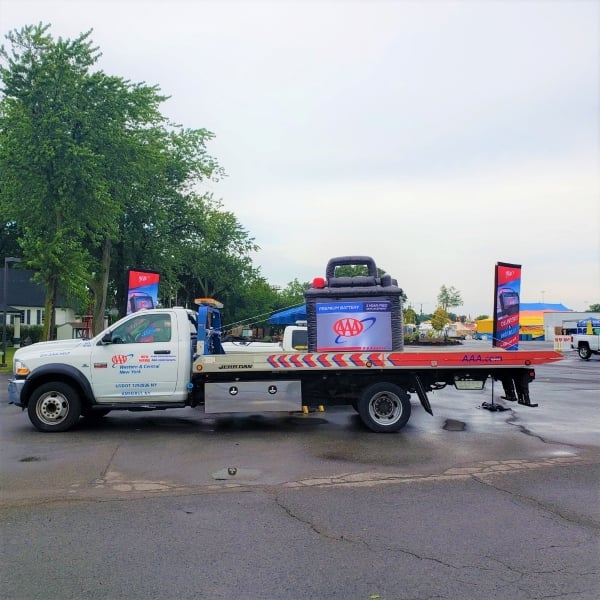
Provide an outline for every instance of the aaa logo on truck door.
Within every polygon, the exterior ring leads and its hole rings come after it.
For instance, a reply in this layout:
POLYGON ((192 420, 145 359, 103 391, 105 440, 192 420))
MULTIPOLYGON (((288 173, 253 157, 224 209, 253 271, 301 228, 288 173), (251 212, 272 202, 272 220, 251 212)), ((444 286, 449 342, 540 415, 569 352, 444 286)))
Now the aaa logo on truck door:
POLYGON ((128 359, 129 358, 133 357, 133 354, 126 355, 122 354, 116 354, 118 355, 113 355, 111 359, 114 368, 115 367, 127 363, 128 359))

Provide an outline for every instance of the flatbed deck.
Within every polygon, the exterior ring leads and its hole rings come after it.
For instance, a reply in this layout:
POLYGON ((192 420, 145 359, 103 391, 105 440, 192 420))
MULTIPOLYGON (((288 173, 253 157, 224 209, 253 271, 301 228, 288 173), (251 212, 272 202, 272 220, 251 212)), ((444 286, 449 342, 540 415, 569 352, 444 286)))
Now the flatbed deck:
POLYGON ((229 370, 243 371, 318 370, 393 369, 450 369, 498 368, 533 367, 562 360, 563 354, 550 350, 533 350, 515 351, 497 350, 475 351, 471 349, 457 350, 424 350, 420 349, 401 352, 324 352, 235 354, 207 355, 198 357, 194 362, 194 372, 211 372, 229 370))

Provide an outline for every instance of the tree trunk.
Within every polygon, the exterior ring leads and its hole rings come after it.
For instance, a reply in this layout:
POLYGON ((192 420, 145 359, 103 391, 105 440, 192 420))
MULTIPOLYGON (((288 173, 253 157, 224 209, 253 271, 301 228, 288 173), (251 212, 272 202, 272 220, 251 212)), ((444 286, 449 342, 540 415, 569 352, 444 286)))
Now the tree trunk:
MULTIPOLYGON (((125 307, 127 301, 128 283, 127 278, 124 276, 117 279, 114 283, 116 294, 115 298, 116 306, 120 313, 123 307, 125 307)), ((125 249, 123 243, 123 242, 118 241, 110 244, 112 249, 111 255, 115 258, 117 271, 118 270, 124 271, 126 263, 125 256, 125 249)))
POLYGON ((91 284, 92 291, 94 299, 93 314, 93 335, 100 333, 104 327, 104 317, 106 306, 106 302, 111 256, 111 239, 105 238, 102 245, 102 253, 100 267, 100 271, 96 276, 91 284))
POLYGON ((56 340, 56 301, 58 285, 56 277, 50 277, 47 283, 44 309, 43 332, 43 341, 56 340))

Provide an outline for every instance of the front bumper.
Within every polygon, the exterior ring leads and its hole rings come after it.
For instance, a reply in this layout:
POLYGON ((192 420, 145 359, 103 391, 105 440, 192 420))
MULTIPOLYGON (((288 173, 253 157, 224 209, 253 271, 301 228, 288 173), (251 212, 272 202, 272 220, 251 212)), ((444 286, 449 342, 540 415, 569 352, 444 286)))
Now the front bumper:
POLYGON ((14 379, 8 381, 8 387, 9 403, 18 406, 22 407, 21 400, 21 394, 25 381, 24 379, 20 380, 14 379))

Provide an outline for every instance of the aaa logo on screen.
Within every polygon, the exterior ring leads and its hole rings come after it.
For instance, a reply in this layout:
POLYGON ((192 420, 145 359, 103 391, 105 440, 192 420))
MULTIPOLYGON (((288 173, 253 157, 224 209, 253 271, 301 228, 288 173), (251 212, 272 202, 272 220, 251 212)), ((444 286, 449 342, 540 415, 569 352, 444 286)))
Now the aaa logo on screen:
POLYGON ((362 320, 363 321, 353 318, 341 318, 333 324, 333 331, 340 337, 354 337, 359 335, 373 326, 375 322, 375 318, 369 318, 362 320))

